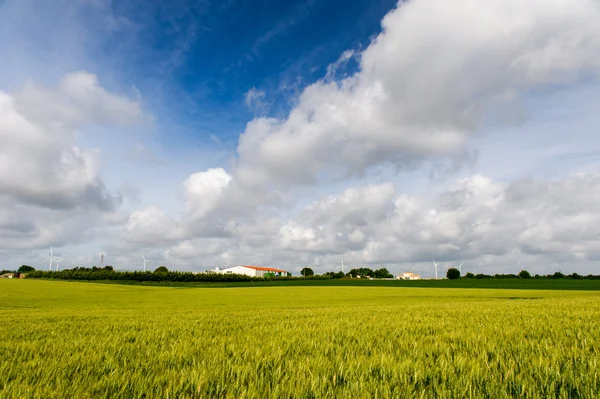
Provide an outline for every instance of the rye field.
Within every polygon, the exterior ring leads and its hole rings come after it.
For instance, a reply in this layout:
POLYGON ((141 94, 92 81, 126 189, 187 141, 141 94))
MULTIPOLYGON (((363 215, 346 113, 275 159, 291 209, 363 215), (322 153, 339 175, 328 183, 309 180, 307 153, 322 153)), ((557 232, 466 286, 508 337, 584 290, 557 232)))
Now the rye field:
POLYGON ((0 398, 509 398, 600 398, 600 291, 560 291, 384 287, 303 287, 174 288, 27 280, 0 280, 0 398))

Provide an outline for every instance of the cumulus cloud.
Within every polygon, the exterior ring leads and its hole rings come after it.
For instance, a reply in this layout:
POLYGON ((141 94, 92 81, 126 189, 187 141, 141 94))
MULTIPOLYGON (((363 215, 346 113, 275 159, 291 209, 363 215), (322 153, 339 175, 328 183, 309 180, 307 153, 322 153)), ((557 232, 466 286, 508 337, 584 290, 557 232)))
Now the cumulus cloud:
POLYGON ((193 238, 185 234, 169 242, 169 232, 178 232, 185 222, 179 219, 176 226, 161 212, 153 208, 135 213, 130 220, 131 231, 143 246, 158 245, 169 252, 169 261, 194 270, 221 265, 229 261, 245 263, 254 262, 288 267, 294 270, 308 264, 319 272, 331 271, 339 262, 342 254, 350 267, 385 265, 397 273, 406 268, 431 276, 431 257, 441 264, 442 270, 463 261, 467 270, 491 273, 516 273, 524 267, 541 274, 557 270, 595 273, 594 264, 600 259, 600 204, 600 173, 575 175, 560 179, 525 179, 508 182, 497 181, 481 175, 455 180, 435 195, 413 196, 401 193, 390 183, 349 188, 335 194, 325 196, 307 205, 293 217, 257 217, 244 222, 232 218, 222 226, 227 235, 209 234, 193 238))
POLYGON ((449 154, 462 148, 467 138, 478 130, 491 108, 500 104, 518 101, 523 94, 542 86, 565 83, 600 71, 600 41, 593 39, 600 36, 600 4, 593 0, 520 1, 508 0, 441 2, 434 0, 415 0, 401 3, 382 20, 383 31, 361 55, 360 70, 355 74, 338 82, 325 80, 310 85, 301 94, 297 105, 285 119, 259 118, 249 123, 238 144, 239 162, 236 176, 242 184, 252 185, 279 184, 305 184, 362 173, 371 166, 386 163, 402 166, 435 154, 449 154))
POLYGON ((120 196, 109 192, 99 173, 99 151, 79 148, 76 144, 78 129, 93 125, 126 125, 140 122, 143 115, 139 103, 108 92, 99 85, 95 76, 82 72, 67 75, 57 89, 44 89, 30 83, 21 91, 12 95, 0 92, 0 189, 0 194, 11 197, 23 202, 49 208, 70 208, 85 206, 107 211, 116 209, 121 201, 120 196))
MULTIPOLYGON (((274 244, 282 259, 300 258, 325 267, 331 256, 347 253, 356 262, 423 262, 435 255, 441 261, 462 258, 496 266, 515 256, 546 256, 551 254, 566 261, 591 261, 597 254, 594 229, 584 226, 599 216, 593 201, 567 197, 573 186, 597 187, 597 174, 558 180, 502 182, 478 175, 456 182, 454 187, 430 199, 403 194, 391 183, 346 189, 312 203, 291 218, 289 211, 297 199, 305 200, 311 195, 300 188, 364 174, 376 167, 413 168, 427 158, 463 154, 466 141, 483 127, 487 119, 513 110, 519 116, 503 115, 507 124, 522 119, 521 101, 534 90, 577 81, 600 73, 600 40, 600 4, 593 0, 520 0, 462 1, 447 3, 431 0, 414 0, 401 3, 382 20, 382 31, 362 53, 347 51, 328 70, 327 76, 304 89, 287 117, 282 119, 262 117, 250 121, 239 141, 237 162, 231 170, 213 169, 191 175, 184 183, 185 213, 174 221, 183 240, 171 252, 187 258, 207 251, 196 249, 214 238, 235 248, 259 252, 274 244), (336 81, 336 69, 352 58, 359 60, 358 72, 336 81), (568 237, 577 237, 577 244, 569 243, 568 237)), ((245 95, 249 108, 265 103, 265 93, 254 88, 245 95)), ((457 172, 457 162, 445 175, 457 172)), ((213 243, 215 252, 223 247, 213 243)))
MULTIPOLYGON (((392 190, 384 185, 345 190, 341 194, 324 198, 309 206, 299 218, 290 221, 281 227, 278 238, 281 246, 292 251, 331 254, 353 253, 362 262, 374 263, 383 262, 402 263, 425 262, 432 257, 444 261, 470 260, 472 265, 484 266, 489 263, 501 270, 515 271, 520 266, 505 263, 514 255, 532 256, 547 261, 556 257, 567 263, 597 262, 600 243, 600 204, 596 199, 600 193, 600 173, 586 175, 577 175, 558 180, 521 180, 509 183, 496 181, 479 175, 457 181, 449 188, 431 199, 402 195, 395 196, 392 190), (372 196, 376 201, 367 201, 359 194, 372 196), (362 207, 363 213, 355 212, 362 207), (377 194, 383 191, 389 195, 377 194)), ((542 264, 534 266, 539 270, 546 267, 542 264)))
POLYGON ((187 217, 200 218, 205 216, 210 212, 215 209, 221 200, 224 192, 231 181, 231 176, 222 168, 211 168, 204 172, 195 173, 188 177, 184 183, 186 204, 187 217))
MULTIPOLYGON (((515 272, 524 267, 546 273, 554 262, 578 266, 577 271, 595 272, 590 265, 600 259, 600 206, 600 174, 592 173, 557 179, 523 179, 510 182, 478 175, 456 181, 433 195, 408 195, 399 184, 387 183, 363 186, 345 180, 373 172, 376 167, 392 170, 420 165, 424 160, 441 159, 464 151, 465 143, 489 121, 512 123, 524 120, 522 102, 533 92, 597 76, 600 69, 600 3, 594 0, 459 0, 451 2, 413 0, 402 2, 382 20, 382 31, 363 52, 347 51, 328 69, 325 77, 303 89, 286 118, 259 117, 249 122, 239 140, 235 165, 228 169, 214 168, 192 174, 181 184, 182 211, 175 215, 148 204, 125 217, 105 212, 103 222, 121 230, 120 241, 111 247, 122 256, 140 248, 150 248, 177 268, 198 270, 229 260, 279 265, 298 270, 307 263, 320 272, 332 270, 343 255, 350 266, 392 264, 396 272, 407 265, 427 275, 432 257, 446 266, 462 260, 484 272, 515 272), (321 183, 340 182, 340 192, 315 199, 321 183), (340 78, 338 71, 349 59, 358 61, 358 71, 340 78)), ((0 237, 29 237, 38 245, 47 245, 54 236, 66 242, 80 218, 56 227, 37 224, 33 219, 41 209, 53 210, 52 222, 86 208, 102 211, 117 209, 121 199, 107 188, 99 174, 99 153, 76 145, 77 131, 93 124, 131 125, 145 119, 138 100, 108 92, 93 75, 75 72, 53 89, 30 83, 17 93, 0 93, 0 202, 14 212, 0 211, 0 237)), ((253 87, 245 96, 246 105, 259 115, 267 113, 267 94, 253 87)), ((452 168, 434 171, 447 177, 462 166, 456 162, 452 168)))

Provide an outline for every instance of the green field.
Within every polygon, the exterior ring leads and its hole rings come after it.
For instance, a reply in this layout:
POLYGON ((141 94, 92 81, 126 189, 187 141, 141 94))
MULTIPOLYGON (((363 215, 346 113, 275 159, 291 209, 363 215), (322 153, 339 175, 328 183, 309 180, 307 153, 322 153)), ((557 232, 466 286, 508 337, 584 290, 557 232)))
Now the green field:
POLYGON ((429 279, 411 281, 405 280, 333 279, 327 280, 304 280, 300 279, 290 280, 269 280, 246 282, 190 282, 152 281, 144 282, 121 280, 110 280, 96 281, 93 283, 118 284, 152 286, 221 288, 230 287, 282 287, 286 286, 305 287, 387 287, 452 288, 472 288, 515 289, 522 290, 526 289, 539 290, 600 290, 600 279, 588 280, 558 279, 476 279, 462 278, 458 280, 441 279, 437 280, 429 279))
POLYGON ((145 398, 216 397, 241 398, 485 398, 525 397, 540 398, 598 398, 600 394, 600 291, 561 291, 382 287, 305 287, 299 286, 190 289, 28 280, 0 280, 0 398, 63 398, 110 397, 145 398))

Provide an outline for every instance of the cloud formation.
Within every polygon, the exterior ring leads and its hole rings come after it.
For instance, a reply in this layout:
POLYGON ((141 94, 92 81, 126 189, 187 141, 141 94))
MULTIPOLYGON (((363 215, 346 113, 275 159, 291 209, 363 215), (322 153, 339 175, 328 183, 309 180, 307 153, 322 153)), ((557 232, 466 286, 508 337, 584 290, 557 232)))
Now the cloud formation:
POLYGON ((94 75, 84 72, 76 72, 68 75, 54 88, 43 87, 29 81, 23 89, 14 93, 0 92, 0 198, 3 208, 0 218, 0 235, 3 239, 2 248, 9 249, 38 248, 42 246, 82 242, 93 239, 97 231, 112 225, 122 201, 121 195, 108 188, 100 173, 101 154, 99 150, 84 148, 77 145, 77 137, 85 128, 103 126, 130 126, 142 122, 145 117, 138 100, 111 93, 103 88, 94 75))
MULTIPOLYGON (((129 190, 140 208, 121 210, 122 195, 110 189, 101 173, 101 151, 81 147, 80 132, 98 125, 128 127, 146 120, 139 98, 114 93, 101 86, 97 77, 85 72, 70 73, 54 88, 30 82, 17 92, 0 92, 0 249, 20 250, 100 240, 106 251, 126 263, 141 250, 149 257, 177 269, 198 270, 230 262, 278 265, 296 271, 308 264, 320 273, 334 269, 343 254, 350 266, 387 264, 395 273, 407 268, 430 275, 432 256, 445 267, 460 261, 483 272, 518 272, 522 267, 538 273, 558 270, 598 273, 593 266, 600 258, 600 191, 600 175, 596 169, 561 177, 516 178, 510 182, 475 172, 461 178, 451 177, 434 189, 410 191, 409 173, 399 174, 402 169, 418 170, 424 163, 449 159, 456 167, 437 166, 445 177, 460 172, 461 164, 452 158, 464 152, 473 135, 485 136, 487 124, 526 124, 529 98, 544 93, 560 93, 560 89, 600 77, 600 3, 594 0, 459 0, 451 2, 413 0, 402 2, 382 19, 382 31, 363 52, 347 51, 327 69, 326 76, 301 90, 289 114, 282 118, 258 117, 249 122, 240 138, 231 165, 216 165, 207 169, 187 164, 178 192, 179 206, 166 208, 134 187, 129 190), (359 61, 355 73, 338 77, 336 69, 350 59, 359 61), (363 184, 362 175, 378 175, 378 167, 387 171, 381 184, 363 184)), ((268 94, 255 88, 246 93, 246 105, 261 115, 267 112, 268 94)))
POLYGON ((361 55, 360 70, 352 76, 339 81, 319 81, 307 87, 300 96, 297 105, 285 119, 261 118, 251 121, 240 139, 238 167, 235 174, 241 183, 253 186, 277 183, 281 185, 308 184, 360 174, 372 166, 387 163, 402 167, 433 155, 450 154, 462 148, 468 138, 478 130, 493 107, 517 102, 530 91, 550 85, 564 84, 600 71, 600 41, 592 39, 600 36, 600 5, 595 0, 517 1, 493 0, 484 2, 465 0, 443 4, 434 0, 415 0, 401 3, 382 20, 383 31, 361 55))

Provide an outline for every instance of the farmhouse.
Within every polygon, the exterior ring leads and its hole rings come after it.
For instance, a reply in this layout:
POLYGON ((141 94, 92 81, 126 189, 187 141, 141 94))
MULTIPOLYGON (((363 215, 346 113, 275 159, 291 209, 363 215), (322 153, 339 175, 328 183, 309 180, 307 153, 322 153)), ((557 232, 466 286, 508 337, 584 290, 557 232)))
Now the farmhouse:
POLYGON ((421 278, 419 274, 417 274, 410 272, 406 272, 402 274, 397 276, 396 278, 398 279, 411 280, 420 280, 421 278))
POLYGON ((272 276, 276 277, 283 276, 291 276, 291 273, 280 269, 267 267, 251 266, 235 266, 230 268, 214 270, 215 272, 223 274, 239 274, 246 275, 252 277, 267 277, 272 276))
POLYGON ((0 275, 0 278, 12 278, 14 277, 14 273, 7 273, 0 275))

